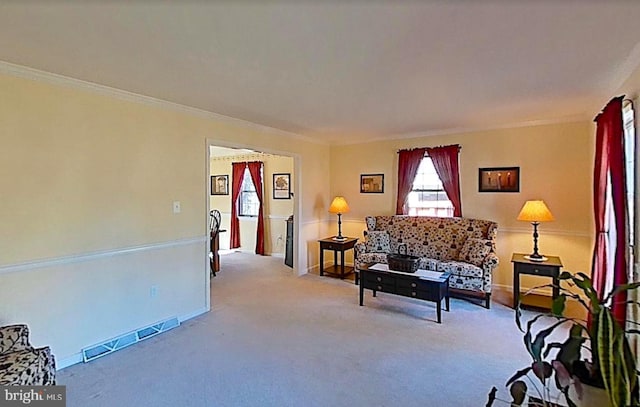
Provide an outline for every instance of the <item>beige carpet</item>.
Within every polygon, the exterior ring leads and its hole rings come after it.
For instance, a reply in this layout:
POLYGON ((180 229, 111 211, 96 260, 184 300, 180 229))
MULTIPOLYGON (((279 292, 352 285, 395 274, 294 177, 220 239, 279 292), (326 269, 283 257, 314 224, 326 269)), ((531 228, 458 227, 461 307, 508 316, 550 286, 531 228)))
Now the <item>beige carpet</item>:
POLYGON ((358 306, 358 288, 350 281, 312 275, 294 277, 281 259, 234 253, 222 257, 222 271, 212 281, 212 312, 183 323, 181 327, 87 364, 76 365, 58 372, 59 384, 67 385, 68 407, 165 406, 484 406, 489 389, 494 385, 500 387, 515 371, 528 363, 521 337, 515 326, 511 309, 494 302, 491 311, 465 300, 451 299, 451 312, 443 312, 443 324, 436 324, 435 304, 381 293, 374 299, 367 290, 364 307, 358 306))

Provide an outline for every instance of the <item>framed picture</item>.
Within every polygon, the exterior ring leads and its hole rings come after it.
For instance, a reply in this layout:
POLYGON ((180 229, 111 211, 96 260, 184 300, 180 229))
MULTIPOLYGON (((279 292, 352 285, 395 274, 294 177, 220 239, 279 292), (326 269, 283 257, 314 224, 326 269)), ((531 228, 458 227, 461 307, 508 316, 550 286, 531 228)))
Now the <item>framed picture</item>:
POLYGON ((211 178, 211 195, 229 195, 228 184, 228 175, 212 175, 211 178))
POLYGON ((479 184, 479 192, 520 192, 520 167, 493 167, 491 168, 479 168, 479 176, 478 180, 479 184))
POLYGON ((291 177, 290 173, 273 173, 273 199, 291 199, 290 179, 291 177))
POLYGON ((360 174, 360 193, 384 193, 384 174, 360 174))

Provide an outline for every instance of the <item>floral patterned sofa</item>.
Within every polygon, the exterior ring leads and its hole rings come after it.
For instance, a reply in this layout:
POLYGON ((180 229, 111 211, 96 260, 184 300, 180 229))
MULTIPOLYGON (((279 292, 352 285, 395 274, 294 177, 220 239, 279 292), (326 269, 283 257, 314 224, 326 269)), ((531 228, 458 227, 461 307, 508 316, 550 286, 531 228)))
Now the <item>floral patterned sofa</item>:
POLYGON ((0 386, 9 385, 55 385, 55 360, 48 347, 38 348, 33 348, 29 342, 29 331, 27 325, 12 325, 0 327, 0 386))
POLYGON ((490 308, 490 300, 492 284, 492 273, 500 261, 495 253, 495 242, 498 224, 492 221, 464 218, 451 218, 392 215, 390 216, 366 216, 365 242, 357 242, 355 249, 355 261, 356 269, 367 263, 387 263, 386 254, 391 253, 400 253, 421 257, 419 268, 437 271, 447 271, 451 272, 450 287, 452 294, 466 295, 483 298, 486 308, 490 308))

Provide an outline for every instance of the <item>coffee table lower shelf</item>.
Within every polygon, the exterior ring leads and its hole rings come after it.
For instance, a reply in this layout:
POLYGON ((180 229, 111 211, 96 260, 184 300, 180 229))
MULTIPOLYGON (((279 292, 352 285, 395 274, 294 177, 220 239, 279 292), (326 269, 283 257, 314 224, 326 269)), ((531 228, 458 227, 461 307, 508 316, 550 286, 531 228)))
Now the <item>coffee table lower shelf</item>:
POLYGON ((450 274, 447 272, 441 273, 440 277, 436 279, 423 277, 406 273, 391 271, 383 271, 370 269, 375 263, 364 265, 359 270, 359 302, 360 306, 364 306, 364 290, 369 289, 373 291, 373 297, 375 297, 378 291, 391 294, 435 302, 437 309, 437 322, 441 324, 441 319, 442 301, 445 300, 446 311, 450 310, 449 291, 449 280, 450 274))

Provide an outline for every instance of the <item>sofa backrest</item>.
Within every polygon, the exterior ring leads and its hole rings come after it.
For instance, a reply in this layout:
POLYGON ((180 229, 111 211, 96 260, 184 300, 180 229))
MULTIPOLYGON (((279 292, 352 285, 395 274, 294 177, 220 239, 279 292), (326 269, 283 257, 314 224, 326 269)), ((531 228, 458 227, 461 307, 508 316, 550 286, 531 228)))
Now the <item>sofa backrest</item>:
POLYGON ((495 251, 495 240, 497 232, 497 223, 492 221, 466 218, 448 218, 399 215, 388 215, 384 216, 366 216, 367 230, 386 231, 390 234, 391 252, 397 252, 399 243, 407 244, 407 253, 413 255, 424 256, 438 260, 457 259, 460 251, 468 237, 491 240, 494 253, 495 251))

